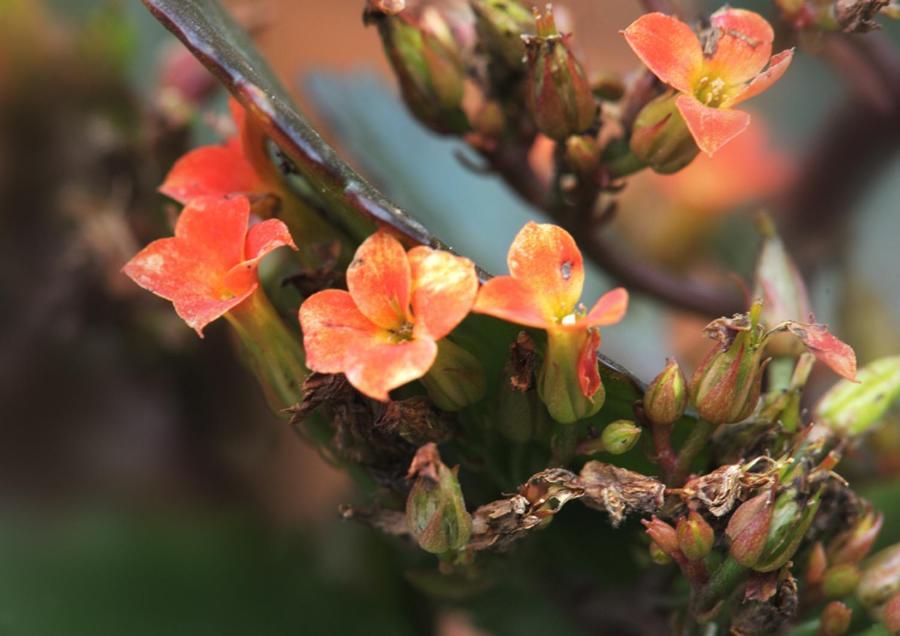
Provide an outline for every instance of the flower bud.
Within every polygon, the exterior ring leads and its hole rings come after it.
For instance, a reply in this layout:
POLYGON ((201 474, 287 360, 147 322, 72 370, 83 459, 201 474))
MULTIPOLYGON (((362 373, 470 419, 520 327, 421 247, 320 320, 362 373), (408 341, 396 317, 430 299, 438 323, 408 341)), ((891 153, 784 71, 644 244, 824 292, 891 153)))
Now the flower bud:
POLYGON ((462 109, 465 74, 465 68, 449 26, 437 10, 426 6, 419 15, 409 8, 398 12, 379 10, 376 3, 369 7, 365 15, 366 22, 377 24, 384 48, 397 77, 404 100, 414 115, 425 125, 440 133, 455 134, 465 132, 468 126, 467 119, 462 109))
POLYGON ((760 303, 755 303, 749 314, 736 316, 731 319, 720 318, 707 326, 706 331, 722 343, 710 352, 694 373, 691 386, 691 396, 699 415, 708 422, 715 424, 738 422, 752 414, 759 400, 762 378, 765 364, 762 360, 764 329, 759 325, 760 303))
POLYGON ((680 550, 689 561, 698 561, 706 557, 712 549, 715 537, 713 529, 700 514, 695 511, 691 511, 688 515, 679 519, 676 528, 677 537, 680 550))
POLYGON ((641 435, 642 429, 630 420, 621 419, 613 422, 606 426, 603 431, 600 438, 602 445, 604 451, 614 455, 620 455, 625 453, 632 449, 638 441, 641 435))
POLYGON ((666 565, 672 562, 672 558, 654 541, 651 541, 648 549, 651 560, 658 565, 666 565))
POLYGON ((447 338, 443 338, 438 343, 438 352, 434 363, 421 381, 433 403, 441 410, 452 412, 460 410, 483 399, 486 389, 486 381, 483 367, 477 358, 469 352, 447 338))
POLYGON ((888 632, 893 635, 900 634, 900 593, 893 595, 885 604, 881 613, 881 620, 888 632))
POLYGON ((588 131, 596 122, 597 106, 590 85, 580 64, 569 48, 569 34, 562 35, 557 31, 552 11, 544 15, 535 14, 536 36, 525 36, 528 76, 526 85, 528 105, 538 129, 550 138, 561 141, 572 135, 588 131))
POLYGON ((895 544, 880 551, 871 557, 865 564, 856 592, 859 599, 868 609, 878 610, 896 594, 900 593, 900 544, 895 544))
POLYGON ((601 381, 594 387, 589 387, 586 391, 593 391, 589 396, 585 394, 587 385, 584 381, 590 371, 589 366, 596 370, 600 335, 595 329, 584 331, 547 330, 547 348, 538 378, 538 388, 539 394, 552 418, 558 422, 567 424, 592 416, 602 408, 605 398, 605 390, 601 381))
POLYGON ((822 583, 822 592, 829 598, 841 598, 850 595, 856 588, 860 581, 861 573, 859 569, 855 564, 846 563, 831 567, 825 572, 822 583))
POLYGON ((730 553, 733 559, 745 567, 753 567, 758 561, 766 543, 772 519, 774 508, 774 498, 771 491, 768 490, 742 503, 733 513, 725 530, 726 536, 731 540, 730 553))
POLYGON ((816 542, 811 550, 807 567, 805 578, 806 582, 810 585, 818 585, 822 583, 827 566, 827 559, 824 547, 821 542, 816 542))
POLYGON ((525 47, 522 36, 534 32, 534 17, 530 9, 518 0, 470 0, 470 4, 476 19, 476 26, 479 42, 492 61, 509 69, 524 71, 525 47))
POLYGON ((686 379, 677 362, 674 358, 670 358, 664 370, 652 380, 644 394, 643 401, 644 415, 652 424, 664 426, 672 424, 683 416, 687 403, 688 395, 686 379))
POLYGON ((639 113, 634 124, 629 144, 633 154, 656 172, 662 174, 674 173, 691 163, 700 151, 696 144, 675 104, 676 94, 666 93, 647 103, 639 113))
MULTIPOLYGON (((759 225, 764 241, 756 266, 754 297, 763 299, 762 322, 770 328, 786 321, 807 322, 812 313, 807 291, 803 279, 780 238, 776 232, 772 220, 767 216, 760 216, 759 225)), ((789 333, 774 335, 767 343, 769 351, 774 355, 786 355, 797 356, 805 350, 804 345, 789 333)))
POLYGON ((865 558, 877 538, 883 524, 884 518, 883 514, 874 510, 869 503, 866 510, 851 528, 835 537, 830 543, 828 549, 829 563, 835 565, 848 563, 858 564, 865 558))
POLYGON ((677 534, 676 529, 667 523, 654 516, 650 521, 644 520, 641 521, 644 526, 647 534, 655 545, 665 554, 671 558, 675 559, 682 557, 677 534))
POLYGON ((831 429, 843 435, 852 436, 860 435, 881 422, 888 409, 900 398, 900 356, 893 356, 879 359, 866 365, 858 374, 856 383, 843 379, 836 383, 821 399, 815 409, 816 420, 828 425, 831 429))
POLYGON ((410 466, 408 478, 415 480, 408 496, 406 507, 407 528, 423 550, 440 555, 459 550, 467 545, 471 532, 472 521, 466 507, 455 469, 451 469, 444 465, 434 443, 429 443, 418 450, 410 466))
POLYGON ((848 631, 852 617, 852 610, 844 604, 838 601, 832 601, 824 608, 820 617, 820 621, 819 636, 844 636, 848 631))
POLYGON ((793 557, 811 524, 819 507, 821 496, 821 489, 810 500, 803 496, 793 486, 779 495, 775 502, 766 543, 759 558, 753 566, 754 571, 771 572, 777 570, 793 557))
POLYGON ((565 151, 566 160, 577 173, 590 175, 598 166, 600 157, 600 149, 594 138, 586 135, 573 135, 566 140, 565 151))

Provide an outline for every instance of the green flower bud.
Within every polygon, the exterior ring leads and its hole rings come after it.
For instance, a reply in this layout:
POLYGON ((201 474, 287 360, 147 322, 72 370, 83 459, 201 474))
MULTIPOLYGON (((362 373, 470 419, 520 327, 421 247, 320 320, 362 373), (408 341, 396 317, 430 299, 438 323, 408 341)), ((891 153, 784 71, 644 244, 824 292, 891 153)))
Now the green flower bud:
POLYGON ((572 135, 585 132, 596 124, 597 105, 589 83, 581 66, 568 47, 569 34, 561 35, 558 31, 551 11, 544 15, 534 15, 538 35, 525 37, 526 54, 528 69, 527 87, 527 102, 538 129, 550 138, 561 141, 572 135))
POLYGON ((470 0, 470 4, 476 19, 476 28, 480 44, 492 60, 501 65, 510 69, 520 69, 524 72, 525 46, 522 36, 528 33, 533 33, 535 28, 534 18, 529 7, 518 0, 470 0))
POLYGON ((675 104, 676 94, 669 92, 656 98, 645 105, 636 118, 629 143, 632 153, 655 171, 662 174, 669 174, 679 171, 693 161, 699 150, 675 104))
MULTIPOLYGON (((760 229, 765 239, 756 265, 754 297, 763 298, 762 322, 770 328, 787 321, 807 322, 812 313, 811 306, 805 284, 797 268, 776 231, 772 220, 767 216, 761 216, 759 222, 760 229)), ((788 333, 774 335, 767 343, 768 349, 773 355, 784 356, 798 356, 805 350, 803 343, 788 333)))
POLYGON ((558 422, 567 424, 595 415, 602 407, 605 400, 605 390, 601 381, 591 396, 586 396, 584 390, 588 369, 582 367, 594 366, 593 372, 596 373, 597 360, 596 356, 599 345, 599 334, 594 330, 581 331, 547 330, 547 347, 538 378, 538 392, 552 418, 558 422))
POLYGON ((486 392, 486 383, 484 370, 478 359, 468 351, 446 338, 438 341, 438 354, 430 370, 421 380, 433 403, 440 409, 451 412, 457 411, 481 400, 486 392))
POLYGON ((831 567, 825 572, 822 584, 822 590, 826 597, 833 598, 841 598, 850 595, 856 588, 860 581, 861 573, 859 569, 855 564, 846 563, 831 567))
POLYGON ((692 510, 688 515, 679 519, 676 528, 679 547, 681 551, 689 561, 698 561, 706 557, 712 549, 715 537, 713 529, 700 514, 692 510))
POLYGON ((644 394, 643 399, 644 414, 648 421, 655 425, 666 426, 672 424, 682 417, 686 407, 688 398, 687 383, 683 373, 675 359, 670 357, 664 370, 653 379, 644 394))
POLYGON ((696 370, 692 379, 691 396, 700 416, 711 424, 739 422, 752 414, 759 400, 762 378, 765 365, 762 359, 764 339, 764 332, 759 322, 761 305, 755 302, 749 314, 736 316, 731 319, 718 319, 706 327, 707 333, 720 340, 721 346, 714 348, 696 370))
POLYGON ((890 407, 900 399, 900 356, 893 356, 879 359, 865 366, 857 375, 858 383, 843 379, 838 382, 825 394, 816 407, 816 420, 826 424, 838 433, 849 436, 861 435, 880 422, 890 407))
POLYGON ((638 441, 641 435, 642 429, 630 420, 621 419, 613 422, 606 426, 603 431, 600 438, 604 450, 608 453, 615 455, 620 455, 625 453, 632 449, 638 441))
POLYGON ((449 25, 434 8, 425 7, 420 15, 409 8, 395 13, 381 10, 371 5, 365 15, 366 22, 377 24, 385 51, 397 77, 404 100, 414 115, 425 125, 439 133, 458 134, 468 130, 467 118, 462 109, 465 74, 465 68, 449 25))
POLYGON ((460 550, 467 545, 471 532, 472 520, 465 507, 465 503, 455 470, 443 465, 435 443, 429 443, 418 450, 410 466, 408 478, 415 480, 408 496, 406 507, 407 528, 423 550, 440 555, 460 550))
POLYGON ((848 632, 852 617, 852 610, 844 604, 838 601, 832 601, 824 608, 820 617, 820 625, 819 634, 822 636, 843 636, 848 632))
POLYGON ((730 551, 732 558, 742 566, 750 568, 754 567, 758 561, 766 545, 774 509, 774 497, 770 491, 766 491, 746 501, 735 510, 730 519, 725 532, 731 542, 730 551))
POLYGON ((649 548, 649 554, 652 561, 659 565, 666 565, 672 562, 672 558, 654 541, 651 541, 649 548))
POLYGON ((873 610, 879 610, 895 595, 900 593, 900 544, 895 544, 876 553, 864 565, 862 575, 856 590, 857 596, 864 606, 873 610))
POLYGON ((821 489, 810 500, 804 497, 792 486, 776 499, 765 547, 752 569, 762 572, 771 572, 780 568, 793 557, 811 524, 820 505, 821 489))

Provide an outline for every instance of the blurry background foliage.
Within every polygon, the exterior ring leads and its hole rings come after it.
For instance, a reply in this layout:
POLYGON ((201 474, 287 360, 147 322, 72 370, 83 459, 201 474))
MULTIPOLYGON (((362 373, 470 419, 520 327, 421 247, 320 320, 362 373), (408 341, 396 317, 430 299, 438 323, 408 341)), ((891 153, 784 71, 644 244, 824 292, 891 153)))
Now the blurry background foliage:
MULTIPOLYGON (((201 117, 173 137, 150 125, 160 48, 173 40, 138 2, 0 0, 0 317, 0 634, 229 634, 268 633, 419 634, 427 630, 432 601, 413 591, 404 570, 433 567, 430 557, 336 518, 336 503, 353 499, 344 477, 327 466, 266 412, 255 383, 233 360, 224 329, 216 326, 201 342, 164 306, 123 279, 117 271, 138 245, 157 235, 171 212, 154 193, 163 173, 184 148, 217 139, 212 119, 201 117)), ((503 272, 506 247, 525 220, 538 217, 494 179, 476 175, 458 160, 462 145, 436 137, 415 123, 398 100, 375 33, 360 24, 361 2, 260 0, 230 4, 253 27, 262 50, 286 85, 356 167, 440 237, 490 271, 503 272)), ((818 316, 858 350, 861 362, 900 351, 900 258, 900 157, 896 157, 859 201, 845 236, 846 248, 822 255, 820 274, 811 282, 818 316)), ((469 623, 494 634, 575 634, 549 584, 540 588, 515 575, 517 564, 529 560, 557 576, 546 554, 583 563, 566 577, 602 577, 601 587, 619 585, 633 573, 643 546, 610 529, 605 517, 576 508, 564 511, 566 526, 588 540, 574 544, 550 526, 541 553, 528 541, 504 564, 506 575, 466 604, 466 618, 447 605, 438 624, 443 634, 471 633, 469 623)), ((799 55, 784 81, 753 104, 768 124, 774 147, 795 158, 808 146, 844 87, 814 56, 799 55)), ((649 299, 637 298, 626 322, 604 334, 604 352, 648 380, 662 366, 665 352, 688 350, 704 321, 668 311, 649 299)), ((689 250, 678 255, 646 252, 676 268, 728 268, 746 275, 756 251, 747 205, 732 213, 686 220, 689 250)), ((637 3, 567 1, 587 68, 625 71, 638 65, 615 33, 639 13, 637 3)), ((885 477, 860 490, 886 513, 881 546, 900 540, 900 416, 895 415, 857 459, 875 464, 885 477)), ((650 191, 646 210, 673 210, 657 181, 637 178, 628 189, 650 191)), ((613 230, 628 235, 628 223, 641 225, 642 208, 624 205, 613 230)), ((613 283, 591 266, 585 298, 594 298, 613 283)), ((886 26, 895 42, 900 34, 896 24, 886 26)), ((735 2, 759 10, 768 3, 735 2)), ((641 611, 621 601, 622 611, 641 611)))

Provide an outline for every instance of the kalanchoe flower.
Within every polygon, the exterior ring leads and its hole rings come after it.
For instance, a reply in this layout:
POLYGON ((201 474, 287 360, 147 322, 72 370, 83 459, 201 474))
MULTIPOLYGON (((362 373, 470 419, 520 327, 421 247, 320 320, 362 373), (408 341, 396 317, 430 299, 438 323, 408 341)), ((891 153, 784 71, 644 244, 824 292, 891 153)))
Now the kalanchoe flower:
POLYGON ((251 296, 258 286, 257 266, 265 255, 282 245, 296 249, 284 223, 273 218, 250 226, 250 203, 244 196, 229 198, 203 197, 193 199, 181 213, 175 227, 175 236, 154 241, 129 261, 122 270, 139 285, 172 302, 178 315, 201 336, 205 326, 235 308, 251 296))
POLYGON ((539 374, 538 389, 552 417, 561 423, 569 423, 596 413, 602 406, 605 396, 597 364, 597 352, 600 345, 599 327, 619 322, 627 310, 628 294, 623 288, 618 288, 603 295, 589 312, 579 303, 584 283, 584 270, 582 256, 572 236, 558 226, 529 222, 518 234, 510 247, 507 260, 511 275, 494 277, 481 288, 473 310, 515 323, 547 330, 547 348, 539 374))
POLYGON ((750 115, 731 107, 763 92, 782 76, 791 62, 793 51, 787 50, 772 56, 773 30, 766 20, 754 12, 726 7, 711 15, 711 31, 702 43, 688 25, 675 18, 659 13, 642 15, 623 32, 627 42, 654 74, 680 94, 676 100, 677 108, 699 148, 710 156, 746 128, 750 120, 750 115))
POLYGON ((387 401, 389 391, 425 375, 432 366, 438 353, 438 341, 448 334, 465 318, 474 302, 478 286, 474 265, 468 260, 443 251, 420 246, 406 252, 400 242, 385 231, 378 231, 361 244, 347 272, 348 291, 331 289, 316 293, 304 302, 299 312, 309 368, 322 373, 344 373, 355 388, 372 398, 387 401))
POLYGON ((159 189, 162 193, 183 204, 198 196, 261 195, 277 189, 277 181, 272 177, 273 167, 264 155, 261 135, 249 121, 243 108, 235 99, 231 98, 228 103, 232 119, 238 132, 221 145, 204 146, 190 151, 175 162, 159 189))
POLYGON ((595 124, 597 107, 589 82, 582 67, 571 51, 569 44, 570 34, 560 34, 557 29, 552 11, 548 6, 547 14, 535 13, 536 36, 526 36, 525 41, 528 69, 526 89, 527 102, 538 129, 550 138, 561 141, 574 134, 585 132, 595 124))

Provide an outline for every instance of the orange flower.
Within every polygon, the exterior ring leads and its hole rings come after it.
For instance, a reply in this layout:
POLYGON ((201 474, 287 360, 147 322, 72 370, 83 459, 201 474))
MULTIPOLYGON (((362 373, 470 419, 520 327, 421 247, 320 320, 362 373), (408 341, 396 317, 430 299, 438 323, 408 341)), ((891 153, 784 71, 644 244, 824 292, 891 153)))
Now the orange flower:
POLYGON ((746 128, 751 120, 748 113, 730 108, 765 91, 784 74, 792 59, 793 49, 785 50, 772 57, 773 30, 766 20, 754 12, 726 7, 711 15, 711 29, 704 46, 687 24, 661 13, 652 13, 641 16, 623 32, 627 42, 638 56, 656 76, 681 94, 677 97, 676 105, 697 145, 710 156, 746 128))
POLYGON ((251 161, 253 151, 246 115, 241 105, 232 97, 228 103, 232 118, 237 128, 237 134, 229 139, 224 145, 205 146, 192 150, 176 161, 159 189, 162 193, 183 204, 198 196, 226 196, 234 194, 261 194, 273 190, 251 161))
POLYGON ((250 217, 250 204, 247 198, 240 196, 234 198, 200 197, 191 200, 180 215, 175 228, 175 236, 154 241, 129 261, 123 269, 124 273, 142 287, 172 302, 178 315, 201 336, 204 326, 235 308, 253 294, 258 286, 257 266, 261 259, 272 250, 285 245, 296 248, 283 222, 273 219, 260 222, 248 228, 250 217))
POLYGON ((494 277, 481 288, 473 310, 519 324, 547 330, 548 346, 539 380, 539 389, 551 415, 560 422, 571 422, 595 413, 602 406, 604 394, 596 360, 597 351, 600 345, 599 327, 618 323, 627 311, 628 293, 621 287, 604 294, 588 312, 580 302, 584 281, 584 271, 582 255, 570 234, 558 226, 529 222, 517 235, 508 253, 508 264, 511 275, 494 277))
POLYGON ((407 253, 399 241, 385 231, 378 231, 361 244, 347 272, 348 291, 331 289, 316 293, 303 302, 299 314, 309 368, 322 373, 344 373, 351 384, 367 396, 384 401, 389 399, 388 392, 406 383, 423 377, 433 365, 438 351, 437 342, 452 331, 468 314, 477 294, 478 282, 474 266, 469 260, 423 246, 415 247, 407 253))

